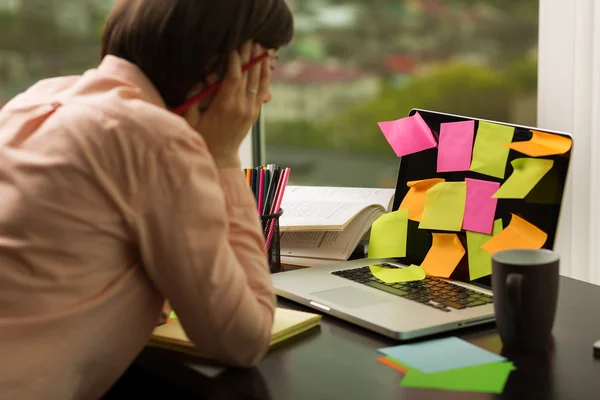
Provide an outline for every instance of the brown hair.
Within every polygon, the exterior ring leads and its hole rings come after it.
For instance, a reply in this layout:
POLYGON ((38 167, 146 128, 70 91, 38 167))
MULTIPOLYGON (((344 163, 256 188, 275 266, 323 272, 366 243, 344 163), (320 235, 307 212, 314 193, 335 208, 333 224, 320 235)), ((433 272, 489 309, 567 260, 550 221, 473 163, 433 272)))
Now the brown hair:
POLYGON ((173 108, 184 103, 186 96, 195 85, 204 81, 212 73, 222 74, 229 54, 248 40, 253 40, 268 49, 276 49, 289 43, 293 35, 293 17, 284 0, 119 0, 109 16, 104 31, 102 45, 102 56, 113 55, 127 60, 137 65, 155 85, 168 107, 173 108))

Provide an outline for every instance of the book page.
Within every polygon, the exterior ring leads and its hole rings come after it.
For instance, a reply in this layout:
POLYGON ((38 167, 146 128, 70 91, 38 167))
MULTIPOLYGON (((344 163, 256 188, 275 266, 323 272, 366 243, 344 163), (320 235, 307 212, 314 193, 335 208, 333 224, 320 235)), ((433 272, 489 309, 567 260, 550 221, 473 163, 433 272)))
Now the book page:
POLYGON ((364 209, 368 207, 361 203, 345 203, 328 201, 308 200, 302 201, 284 200, 282 206, 284 212, 280 220, 280 229, 282 232, 304 230, 317 228, 321 230, 342 230, 346 224, 364 209))
POLYGON ((395 193, 395 189, 367 188, 333 187, 305 186, 290 186, 286 188, 284 200, 303 201, 319 200, 349 203, 354 202, 362 203, 366 205, 371 205, 378 204, 387 209, 395 193))
POLYGON ((335 260, 344 261, 348 259, 365 234, 370 228, 371 224, 381 215, 383 214, 383 210, 379 208, 373 208, 371 212, 365 212, 351 222, 344 231, 318 231, 284 232, 281 236, 281 256, 312 258, 335 260))

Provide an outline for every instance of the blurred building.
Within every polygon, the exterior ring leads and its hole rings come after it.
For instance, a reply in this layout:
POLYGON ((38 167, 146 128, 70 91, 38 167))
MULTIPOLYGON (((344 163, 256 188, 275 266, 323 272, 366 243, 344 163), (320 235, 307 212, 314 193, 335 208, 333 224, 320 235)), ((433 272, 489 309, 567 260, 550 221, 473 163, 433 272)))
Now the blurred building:
POLYGON ((378 78, 371 74, 366 73, 357 68, 346 66, 340 63, 331 61, 322 63, 296 61, 278 65, 272 76, 271 91, 275 99, 268 107, 267 112, 270 121, 285 121, 301 119, 311 119, 316 120, 325 118, 349 106, 359 104, 371 99, 378 94, 379 87, 378 78))

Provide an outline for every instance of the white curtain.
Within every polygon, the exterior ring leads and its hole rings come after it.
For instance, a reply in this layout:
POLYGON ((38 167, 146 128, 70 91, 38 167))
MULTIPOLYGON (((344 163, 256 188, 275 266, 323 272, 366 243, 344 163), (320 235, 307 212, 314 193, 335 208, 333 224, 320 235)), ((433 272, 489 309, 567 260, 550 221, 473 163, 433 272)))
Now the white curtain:
POLYGON ((596 0, 540 0, 539 77, 538 106, 538 125, 542 128, 564 131, 573 134, 574 142, 567 191, 562 211, 556 249, 561 255, 561 274, 600 285, 600 3, 596 0))

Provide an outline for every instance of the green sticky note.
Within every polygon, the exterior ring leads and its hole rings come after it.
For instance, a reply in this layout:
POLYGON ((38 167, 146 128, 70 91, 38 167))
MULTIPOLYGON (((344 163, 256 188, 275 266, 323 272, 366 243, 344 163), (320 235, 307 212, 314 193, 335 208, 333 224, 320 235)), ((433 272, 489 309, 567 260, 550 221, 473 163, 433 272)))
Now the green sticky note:
POLYGON ((507 162, 510 149, 507 145, 511 143, 513 139, 515 128, 507 126, 481 121, 480 120, 473 150, 473 156, 470 170, 479 173, 499 178, 504 179, 507 162))
POLYGON ((474 280, 491 274, 492 270, 492 257, 490 253, 480 247, 503 230, 502 220, 499 219, 494 222, 493 231, 493 235, 484 234, 476 232, 468 231, 466 232, 467 244, 467 252, 470 276, 470 280, 474 280))
POLYGON ((373 223, 371 229, 368 253, 368 258, 383 258, 406 257, 406 250, 408 223, 408 210, 400 210, 390 213, 384 214, 373 223))
POLYGON ((504 390, 506 383, 511 372, 516 369, 512 362, 496 362, 487 364, 471 366, 457 369, 427 374, 404 365, 396 360, 393 361, 407 368, 408 372, 401 381, 401 386, 408 388, 434 389, 441 390, 501 394, 504 390))
POLYGON ((463 222, 466 200, 467 187, 466 182, 445 182, 439 183, 428 190, 425 197, 425 204, 419 228, 424 229, 451 231, 461 231, 463 222))
POLYGON ((174 311, 172 311, 169 317, 170 319, 174 319, 178 318, 174 311))
POLYGON ((554 164, 553 160, 529 158, 520 158, 512 161, 513 173, 493 196, 493 198, 516 199, 524 199, 531 191, 552 168, 554 164))
POLYGON ((377 278, 386 283, 396 283, 418 281, 425 279, 426 275, 425 271, 421 266, 412 265, 405 268, 389 268, 377 266, 370 266, 371 273, 377 278))

